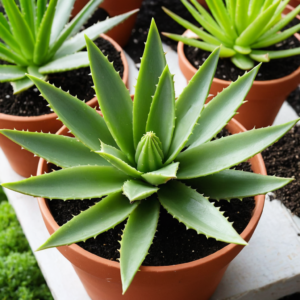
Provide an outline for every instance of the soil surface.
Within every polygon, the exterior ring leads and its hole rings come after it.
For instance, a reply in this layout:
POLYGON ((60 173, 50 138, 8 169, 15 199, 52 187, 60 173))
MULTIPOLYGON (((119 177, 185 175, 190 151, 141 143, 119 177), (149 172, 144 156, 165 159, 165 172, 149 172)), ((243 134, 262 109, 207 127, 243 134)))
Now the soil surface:
MULTIPOLYGON (((300 64, 300 55, 279 59, 274 59, 267 63, 263 63, 257 75, 255 80, 261 81, 268 80, 277 79, 288 75, 292 73, 299 68, 300 64)), ((245 71, 238 68, 233 64, 229 58, 220 58, 218 64, 216 72, 215 77, 219 79, 233 81, 237 80, 238 77, 243 75, 245 71)), ((189 61, 194 67, 198 69, 208 57, 212 53, 197 48, 185 45, 184 50, 186 56, 189 61)), ((295 48, 300 46, 300 41, 293 36, 284 41, 275 45, 271 46, 265 49, 272 50, 282 50, 295 48)), ((255 62, 256 66, 259 63, 255 62)))
POLYGON ((293 108, 300 117, 300 85, 288 96, 287 101, 293 108))
POLYGON ((264 159, 268 175, 274 175, 281 177, 296 178, 290 184, 274 192, 276 196, 275 199, 281 200, 285 206, 291 210, 291 212, 300 217, 300 155, 300 127, 296 125, 283 137, 279 141, 268 148, 261 153, 264 159))
MULTIPOLYGON (((199 235, 193 230, 186 230, 186 227, 171 216, 165 209, 161 208, 158 226, 156 236, 150 249, 149 254, 142 265, 149 266, 158 266, 178 264, 193 261, 202 258, 215 252, 221 249, 228 244, 216 241, 212 238, 208 239, 203 235, 199 235)), ((104 258, 115 261, 119 258, 119 254, 118 250, 120 247, 118 241, 121 240, 122 230, 125 225, 126 221, 114 228, 102 234, 98 235, 96 239, 89 239, 85 242, 77 243, 86 250, 104 258)), ((234 199, 229 202, 224 200, 218 202, 214 200, 209 200, 222 208, 221 211, 225 211, 224 216, 229 217, 229 222, 234 222, 233 227, 240 233, 245 229, 251 218, 255 204, 253 196, 252 198, 246 198, 242 201, 234 199)), ((102 199, 94 199, 92 200, 67 200, 69 201, 55 200, 49 201, 50 209, 56 221, 60 226, 72 219, 73 215, 77 215, 102 199)), ((242 163, 235 169, 242 169, 245 171, 251 171, 249 163, 242 163)), ((219 136, 224 136, 229 134, 222 132, 219 136)))
MULTIPOLYGON (((37 116, 52 113, 52 110, 47 106, 48 102, 40 96, 40 92, 35 86, 17 95, 13 95, 13 90, 11 85, 8 81, 7 83, 0 83, 0 113, 18 116, 37 116)), ((50 74, 47 79, 49 82, 57 87, 61 87, 65 91, 69 91, 71 95, 76 96, 81 100, 90 101, 94 96, 96 92, 92 89, 93 83, 92 77, 89 75, 91 72, 89 67, 86 67, 75 70, 59 73, 50 74)), ((96 45, 107 55, 109 60, 114 62, 115 69, 120 72, 122 78, 124 69, 120 54, 109 41, 99 38, 95 40, 96 45)))
POLYGON ((281 300, 299 300, 300 298, 300 292, 298 293, 296 293, 292 295, 286 296, 282 298, 278 299, 281 300))

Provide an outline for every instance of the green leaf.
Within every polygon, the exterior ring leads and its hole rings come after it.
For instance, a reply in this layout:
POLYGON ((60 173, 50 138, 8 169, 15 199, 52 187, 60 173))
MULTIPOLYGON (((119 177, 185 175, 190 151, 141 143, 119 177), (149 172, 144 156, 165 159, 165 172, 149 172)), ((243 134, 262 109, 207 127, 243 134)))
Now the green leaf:
POLYGON ((0 65, 0 82, 14 81, 22 78, 25 77, 26 69, 27 68, 11 65, 0 65))
POLYGON ((123 294, 126 292, 139 268, 147 255, 155 234, 158 222, 160 205, 156 198, 151 198, 148 200, 142 201, 138 207, 131 213, 125 228, 121 243, 120 260, 123 294))
POLYGON ((45 99, 49 102, 50 106, 58 116, 58 117, 69 129, 75 137, 76 137, 89 148, 95 151, 100 150, 100 143, 99 139, 105 143, 116 147, 116 145, 103 119, 95 110, 76 98, 72 96, 68 93, 61 90, 44 81, 32 76, 28 76, 36 85, 45 99))
POLYGON ((158 81, 166 65, 166 61, 160 38, 154 19, 152 19, 144 52, 139 72, 137 83, 135 90, 135 95, 133 109, 133 126, 134 146, 136 148, 143 135, 146 133, 146 124, 152 101, 152 96, 154 95, 158 81))
POLYGON ((162 163, 164 156, 162 149, 162 145, 158 137, 152 132, 147 132, 142 138, 138 146, 136 151, 135 160, 137 164, 137 169, 144 173, 153 171, 161 168, 163 165, 162 163))
POLYGON ((89 66, 90 64, 87 52, 80 52, 76 53, 59 58, 48 63, 40 68, 39 67, 39 71, 43 74, 47 74, 61 72, 67 71, 89 66))
POLYGON ((2 3, 5 9, 5 11, 10 21, 11 26, 13 34, 16 39, 20 45, 21 50, 24 56, 27 60, 31 60, 33 56, 34 46, 34 38, 32 33, 27 23, 15 2, 11 0, 2 0, 2 3))
POLYGON ((86 37, 88 53, 89 57, 93 80, 98 101, 106 123, 119 148, 125 153, 131 162, 134 162, 134 151, 132 125, 132 101, 129 92, 121 78, 112 65, 104 55, 93 42, 86 37))
POLYGON ((42 246, 37 249, 37 251, 49 248, 62 246, 65 245, 70 245, 81 241, 85 241, 89 238, 96 237, 100 234, 114 227, 126 219, 137 207, 139 203, 130 204, 126 197, 117 192, 108 196, 78 215, 62 226, 55 232, 50 237, 42 246))
POLYGON ((151 185, 142 181, 138 180, 129 180, 124 183, 123 188, 123 192, 124 194, 130 201, 131 202, 139 200, 142 200, 150 196, 158 191, 158 188, 154 187, 151 185))
POLYGON ((247 244, 233 228, 231 224, 226 219, 218 209, 204 197, 196 192, 196 191, 177 181, 170 181, 170 182, 162 186, 158 192, 159 199, 163 207, 174 217, 186 225, 188 229, 190 228, 196 230, 198 234, 203 234, 208 238, 214 238, 219 241, 243 245, 247 244))
POLYGON ((60 34, 62 31, 64 27, 68 22, 71 16, 71 14, 74 4, 75 0, 71 0, 67 1, 63 0, 58 0, 56 8, 56 10, 51 30, 50 44, 52 44, 60 34))
POLYGON ((236 1, 236 5, 235 24, 239 34, 241 34, 246 28, 248 24, 248 12, 249 4, 250 0, 238 0, 236 1))
POLYGON ((82 26, 87 21, 94 11, 100 4, 104 0, 90 0, 85 6, 76 16, 65 28, 61 33, 54 43, 51 45, 48 57, 48 59, 52 58, 65 41, 65 40, 79 31, 82 26))
POLYGON ((58 0, 51 0, 45 14, 44 15, 39 27, 39 30, 37 31, 37 35, 35 44, 33 60, 36 65, 40 65, 46 61, 49 48, 50 38, 51 32, 50 28, 52 27, 52 25, 55 13, 56 5, 58 0))
MULTIPOLYGON (((226 0, 227 9, 229 13, 231 20, 232 23, 235 27, 236 21, 236 10, 237 0, 226 0)), ((191 0, 194 1, 196 0, 191 0)), ((263 1, 265 0, 261 0, 263 1)))
MULTIPOLYGON (((262 28, 264 28, 268 23, 271 19, 275 12, 281 0, 279 0, 262 13, 253 21, 251 25, 249 25, 237 39, 235 43, 238 45, 243 46, 248 46, 255 42, 262 34, 262 28)), ((243 1, 245 0, 241 0, 239 1, 243 1)))
POLYGON ((128 162, 127 156, 124 160, 123 156, 125 156, 121 151, 115 148, 105 145, 101 142, 101 151, 96 151, 96 153, 100 155, 102 157, 108 162, 115 167, 126 174, 134 178, 140 178, 142 174, 142 173, 138 171, 133 167, 131 166, 129 160, 128 162))
POLYGON ((265 0, 253 0, 250 2, 249 13, 248 25, 252 23, 257 17, 260 13, 263 7, 265 0))
POLYGON ((19 55, 11 50, 12 49, 7 48, 4 44, 0 42, 0 52, 1 58, 2 56, 4 60, 15 63, 21 66, 27 66, 28 64, 28 62, 20 55, 19 55))
POLYGON ((23 13, 26 21, 34 37, 35 35, 35 1, 33 0, 19 0, 21 7, 23 13))
POLYGON ((241 54, 247 55, 248 54, 252 52, 250 51, 252 51, 250 47, 244 46, 235 45, 234 48, 234 50, 241 54))
POLYGON ((168 66, 166 66, 159 80, 157 88, 151 105, 146 127, 146 132, 152 131, 156 134, 161 141, 163 141, 162 145, 162 149, 165 155, 167 155, 172 140, 175 124, 175 93, 174 86, 173 77, 170 72, 168 66))
MULTIPOLYGON (((5 42, 5 44, 11 48, 14 52, 18 53, 18 55, 22 55, 19 44, 18 43, 15 39, 13 35, 11 33, 10 29, 7 28, 5 23, 2 22, 2 20, 0 20, 0 35, 1 39, 5 42)), ((3 18, 6 20, 4 16, 3 18)))
POLYGON ((4 27, 11 33, 12 33, 11 30, 11 28, 6 18, 2 12, 0 12, 0 24, 4 27))
POLYGON ((169 165, 158 170, 148 173, 142 175, 143 178, 149 183, 156 186, 163 184, 164 184, 170 180, 176 178, 177 171, 179 166, 179 163, 173 163, 169 165))
POLYGON ((258 66, 238 79, 237 81, 232 83, 212 100, 209 103, 202 112, 198 121, 198 125, 194 129, 193 133, 190 137, 188 142, 185 146, 189 146, 189 149, 193 148, 207 142, 217 135, 228 122, 236 113, 237 109, 242 105, 245 98, 249 91, 256 76, 260 66, 258 66))
MULTIPOLYGON (((162 6, 162 8, 167 15, 168 15, 179 24, 185 28, 190 30, 193 32, 204 41, 211 44, 216 45, 220 45, 221 41, 217 39, 213 36, 207 33, 202 29, 201 29, 177 15, 166 8, 162 6)), ((201 20, 201 14, 199 17, 199 13, 187 2, 182 0, 183 3, 188 9, 196 20, 200 18, 201 20)))
POLYGON ((264 48, 275 44, 284 40, 288 38, 299 31, 300 29, 300 24, 298 24, 282 32, 278 33, 276 33, 256 43, 251 46, 253 48, 264 48))
POLYGON ((52 134, 41 133, 11 130, 5 130, 0 130, 0 132, 4 135, 27 150, 44 159, 60 167, 66 168, 83 165, 96 165, 105 166, 111 165, 102 158, 74 138, 52 134))
POLYGON ((252 59, 248 56, 239 53, 235 53, 237 54, 231 58, 232 63, 240 69, 245 70, 249 70, 253 68, 254 67, 254 63, 252 59))
POLYGON ((269 62, 270 60, 269 54, 265 52, 266 53, 260 54, 256 54, 252 52, 250 55, 249 55, 251 59, 259 62, 269 62))
POLYGON ((180 168, 177 174, 178 179, 187 179, 210 175, 231 167, 239 163, 247 160, 256 154, 260 152, 278 140, 289 130, 295 125, 298 120, 294 120, 285 124, 264 128, 249 131, 237 134, 224 138, 200 145, 191 149, 188 149, 183 152, 177 157, 176 161, 180 162, 180 168))
POLYGON ((99 35, 106 32, 117 25, 121 23, 129 17, 137 12, 137 9, 129 12, 106 20, 95 24, 89 27, 76 35, 70 39, 66 40, 58 50, 52 59, 56 59, 67 55, 72 54, 86 47, 85 34, 89 39, 94 40, 99 37, 99 35))
POLYGON ((224 199, 228 200, 234 198, 244 198, 267 193, 281 188, 291 182, 294 179, 288 179, 271 176, 262 175, 253 173, 233 170, 225 170, 216 174, 187 180, 185 183, 197 189, 198 192, 213 199, 219 200, 224 199))
POLYGON ((39 29, 40 23, 41 25, 42 20, 47 8, 47 0, 37 0, 36 17, 35 28, 35 32, 37 33, 39 29))
MULTIPOLYGON (((187 45, 202 49, 203 50, 210 52, 212 52, 218 48, 220 48, 218 46, 199 41, 193 38, 185 37, 180 35, 167 33, 161 33, 164 35, 173 40, 180 42, 182 42, 187 45)), ((234 49, 223 47, 225 46, 221 46, 220 49, 220 57, 231 57, 237 53, 233 50, 234 49)))
POLYGON ((72 199, 86 199, 97 198, 116 192, 120 192, 125 181, 128 180, 128 176, 113 167, 107 166, 80 166, 69 168, 38 176, 29 178, 21 181, 2 184, 2 186, 15 191, 32 196, 53 199, 71 200, 72 199))
POLYGON ((260 56, 260 57, 265 56, 269 57, 269 60, 274 59, 278 59, 292 56, 299 55, 300 53, 300 49, 299 47, 291 49, 274 51, 260 50, 253 50, 251 56, 254 59, 260 56))
POLYGON ((218 61, 220 49, 216 49, 206 60, 191 80, 188 85, 181 94, 176 102, 176 124, 173 139, 165 165, 166 165, 173 161, 179 153, 184 147, 196 124, 208 95, 212 81, 214 76, 218 61))

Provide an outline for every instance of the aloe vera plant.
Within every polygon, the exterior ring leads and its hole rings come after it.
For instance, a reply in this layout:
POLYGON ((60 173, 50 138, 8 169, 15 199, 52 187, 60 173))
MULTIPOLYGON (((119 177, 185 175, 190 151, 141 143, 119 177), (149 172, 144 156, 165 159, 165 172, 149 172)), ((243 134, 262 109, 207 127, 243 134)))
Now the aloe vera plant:
POLYGON ((226 0, 225 4, 222 0, 205 0, 210 10, 211 15, 195 0, 191 0, 192 4, 185 0, 180 0, 192 15, 202 28, 196 26, 167 9, 163 8, 166 13, 174 20, 185 28, 190 30, 203 41, 170 33, 162 33, 166 36, 176 41, 180 41, 187 45, 199 48, 210 52, 221 45, 220 57, 231 58, 232 63, 241 69, 246 70, 253 68, 255 61, 262 62, 268 62, 272 59, 277 59, 296 55, 300 55, 300 48, 284 50, 265 50, 264 48, 274 45, 288 38, 300 30, 300 24, 294 26, 281 32, 281 30, 295 18, 300 11, 300 5, 284 17, 280 16, 290 0, 226 0))
POLYGON ((91 0, 86 5, 72 21, 68 23, 75 0, 50 0, 48 5, 46 0, 20 0, 20 9, 14 0, 3 0, 2 2, 8 19, 0 12, 0 38, 4 41, 0 43, 0 58, 10 64, 4 65, 0 65, 0 82, 11 82, 15 93, 19 93, 29 88, 35 84, 25 75, 28 73, 40 78, 45 79, 48 74, 61 72, 79 68, 89 66, 89 61, 87 51, 81 51, 85 46, 84 34, 93 40, 103 33, 115 26, 137 11, 132 11, 124 14, 93 25, 78 34, 80 29, 103 0, 91 0))
POLYGON ((297 122, 236 134, 219 140, 211 141, 235 114, 248 92, 259 67, 254 68, 215 97, 208 105, 204 106, 217 65, 220 49, 216 49, 205 62, 176 101, 173 78, 167 65, 159 35, 154 21, 152 21, 137 81, 135 98, 132 102, 129 92, 109 61, 90 40, 86 38, 93 79, 103 117, 80 100, 34 76, 29 75, 60 119, 69 129, 75 138, 57 135, 11 130, 0 130, 4 135, 35 154, 63 169, 13 183, 4 183, 4 187, 33 196, 66 200, 104 197, 100 202, 86 210, 58 229, 38 250, 84 241, 110 229, 128 218, 121 242, 120 263, 123 292, 127 290, 147 254, 155 235, 161 205, 178 220, 197 232, 224 242, 246 245, 246 243, 218 209, 207 198, 222 199, 241 198, 266 193, 284 186, 292 180, 233 170, 229 168, 257 154, 285 134, 297 122))

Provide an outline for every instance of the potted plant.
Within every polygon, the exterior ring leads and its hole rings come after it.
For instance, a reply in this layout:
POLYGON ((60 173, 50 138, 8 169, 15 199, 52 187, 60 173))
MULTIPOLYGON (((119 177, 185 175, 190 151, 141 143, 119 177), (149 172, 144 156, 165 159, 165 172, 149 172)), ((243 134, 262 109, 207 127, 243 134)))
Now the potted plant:
POLYGON ((204 54, 211 51, 222 43, 221 58, 217 73, 218 78, 214 78, 211 90, 211 94, 215 95, 226 87, 239 76, 246 70, 250 69, 259 62, 264 62, 259 74, 246 98, 248 102, 240 108, 239 113, 236 119, 249 129, 268 126, 272 124, 282 104, 290 92, 296 88, 300 79, 299 57, 300 51, 297 32, 300 28, 299 24, 279 33, 288 23, 296 17, 300 10, 300 6, 281 19, 281 14, 285 9, 288 1, 236 1, 226 1, 226 5, 220 0, 207 0, 212 16, 208 13, 196 1, 192 0, 194 6, 185 0, 181 1, 206 31, 188 22, 166 9, 165 12, 176 21, 194 34, 188 36, 188 32, 182 36, 167 33, 163 34, 174 40, 179 41, 178 48, 179 63, 182 71, 189 81, 197 69, 188 59, 186 55, 184 44, 196 47, 191 49, 191 55, 200 52, 196 62, 200 65, 208 54, 204 54), (198 37, 204 41, 197 41, 198 37))
MULTIPOLYGON (((104 9, 109 16, 112 17, 122 14, 131 10, 138 9, 142 5, 142 0, 105 0, 99 7, 100 9, 104 9)), ((134 15, 129 18, 121 25, 117 26, 109 31, 107 34, 109 36, 119 43, 122 47, 126 45, 131 35, 131 32, 134 26, 136 19, 137 15, 134 15)), ((74 4, 74 8, 72 12, 72 16, 76 16, 86 4, 89 0, 71 0, 74 4)))
MULTIPOLYGON (((229 122, 228 128, 234 135, 211 142, 212 138, 226 125, 243 101, 250 88, 259 67, 255 68, 232 84, 204 107, 217 64, 220 50, 216 49, 197 72, 179 98, 175 101, 173 78, 166 63, 158 31, 153 20, 150 28, 133 101, 125 85, 105 57, 87 37, 87 46, 96 93, 103 117, 78 99, 36 77, 29 75, 60 119, 66 126, 59 131, 57 135, 6 130, 0 130, 4 135, 41 157, 37 176, 17 182, 2 184, 6 188, 38 197, 42 214, 51 236, 38 250, 56 247, 70 260, 92 299, 163 299, 167 297, 177 300, 187 298, 192 300, 208 299, 216 288, 229 263, 249 240, 259 220, 264 205, 264 195, 257 196, 255 208, 249 224, 241 237, 218 209, 206 198, 223 199, 241 198, 262 194, 286 185, 292 180, 266 176, 264 165, 260 155, 251 159, 253 170, 258 174, 228 169, 233 166, 252 157, 277 140, 297 122, 235 134, 245 129, 235 120, 229 122), (231 244, 209 256, 195 261, 171 266, 153 267, 141 267, 152 243, 156 232, 161 207, 187 227, 193 229, 198 233, 231 244), (123 234, 116 234, 116 240, 121 239, 120 264, 97 256, 73 244, 80 241, 85 241, 115 227, 128 218, 123 234), (98 199, 96 204, 91 200, 86 209, 60 228, 52 216, 46 199, 98 199), (49 171, 46 160, 63 169, 45 174, 49 171), (75 137, 62 136, 68 132, 75 137)), ((73 200, 65 202, 59 201, 62 205, 73 204, 73 200)))
MULTIPOLYGON (((0 56, 1 60, 0 71, 1 99, 0 128, 15 128, 21 130, 39 131, 55 133, 61 127, 61 123, 46 105, 46 101, 39 97, 32 81, 26 77, 26 73, 33 74, 41 78, 50 80, 58 83, 66 89, 78 92, 82 91, 89 105, 95 106, 97 102, 91 89, 88 94, 84 89, 84 81, 90 81, 89 68, 83 68, 89 66, 87 51, 81 51, 85 46, 84 33, 94 40, 99 37, 99 35, 118 24, 135 12, 131 12, 107 20, 89 27, 83 32, 77 33, 82 25, 86 22, 91 13, 99 4, 102 0, 91 0, 80 13, 71 22, 67 23, 72 8, 71 1, 63 1, 51 0, 47 8, 46 1, 38 1, 36 5, 33 1, 20 1, 20 10, 14 1, 4 0, 3 3, 9 22, 4 15, 0 14, 1 39, 5 42, 0 45, 0 56), (77 71, 82 78, 76 77, 77 71), (30 111, 24 113, 25 108, 30 111)), ((26 177, 35 174, 38 161, 31 153, 25 151, 1 135, 0 144, 14 170, 21 175, 26 177)), ((128 69, 124 54, 119 46, 112 40, 107 37, 103 36, 106 45, 111 47, 116 56, 120 52, 123 65, 123 79, 126 84, 128 77, 128 69)))

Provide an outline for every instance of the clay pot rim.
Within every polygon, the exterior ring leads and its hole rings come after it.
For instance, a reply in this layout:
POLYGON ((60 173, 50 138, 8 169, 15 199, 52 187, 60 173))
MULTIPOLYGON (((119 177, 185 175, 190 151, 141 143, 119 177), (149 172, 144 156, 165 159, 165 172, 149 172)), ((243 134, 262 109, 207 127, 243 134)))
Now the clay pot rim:
MULTIPOLYGON (((276 79, 261 81, 257 81, 256 79, 253 83, 253 86, 265 86, 267 85, 272 86, 270 85, 284 84, 300 74, 300 67, 298 67, 298 69, 286 76, 276 79)), ((184 50, 184 45, 182 42, 178 42, 177 50, 178 54, 178 55, 186 67, 188 69, 194 73, 196 73, 197 69, 191 64, 185 55, 184 50)), ((221 84, 224 86, 228 86, 230 85, 232 81, 219 79, 215 77, 213 79, 216 83, 221 84)), ((292 6, 288 5, 287 4, 286 9, 290 11, 294 9, 292 6)), ((295 33, 294 35, 299 41, 300 39, 300 34, 295 33)), ((190 30, 186 30, 182 35, 186 35, 191 32, 190 30)), ((298 14, 297 17, 300 21, 300 17, 298 14)))
MULTIPOLYGON (((233 244, 229 244, 220 250, 210 255, 192 262, 168 266, 142 266, 140 270, 147 273, 168 272, 174 272, 195 267, 201 264, 206 264, 213 260, 217 259, 223 256, 237 248, 242 246, 233 244)), ((120 264, 117 262, 108 260, 85 250, 76 244, 73 244, 69 246, 58 247, 58 249, 63 254, 64 250, 61 251, 59 248, 68 247, 73 253, 93 262, 94 264, 105 265, 112 268, 120 269, 120 264)), ((262 213, 264 205, 265 197, 264 195, 255 196, 255 206, 252 217, 244 231, 242 232, 241 237, 247 240, 249 240, 248 236, 251 235, 251 231, 256 227, 262 213)), ((46 200, 43 198, 38 198, 38 202, 44 221, 55 231, 59 228, 59 226, 54 219, 51 213, 46 200)), ((260 174, 267 175, 266 169, 261 154, 259 154, 251 158, 256 161, 260 174)), ((237 129, 237 132, 247 131, 240 123, 233 118, 229 123, 229 124, 237 129)), ((40 158, 38 166, 37 175, 43 174, 43 168, 46 163, 45 159, 40 158)), ((55 134, 60 134, 67 128, 64 126, 55 134)))
MULTIPOLYGON (((55 114, 54 112, 49 114, 37 116, 17 116, 0 113, 0 118, 1 120, 10 121, 18 123, 25 122, 30 122, 35 123, 33 122, 47 121, 51 119, 57 118, 56 112, 55 114)), ((129 71, 128 62, 122 48, 118 43, 108 36, 104 34, 101 34, 100 36, 111 43, 118 52, 120 52, 121 59, 124 67, 123 75, 122 80, 125 84, 127 86, 129 75, 129 71)), ((97 98, 94 97, 85 103, 89 104, 94 101, 98 102, 97 98)))

